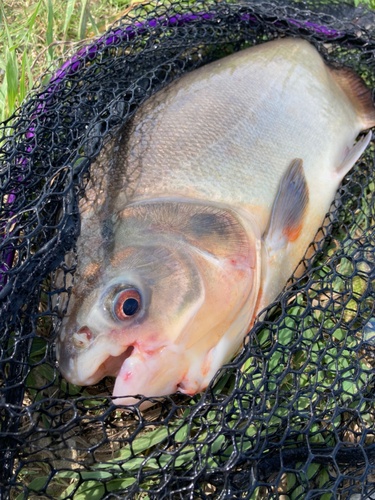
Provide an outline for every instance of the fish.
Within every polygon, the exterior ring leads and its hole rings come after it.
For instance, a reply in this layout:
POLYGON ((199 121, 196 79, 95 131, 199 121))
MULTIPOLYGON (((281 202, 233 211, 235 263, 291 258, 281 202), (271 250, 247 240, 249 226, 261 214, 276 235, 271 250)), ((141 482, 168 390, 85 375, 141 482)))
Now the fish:
POLYGON ((160 397, 178 392, 193 395, 205 390, 219 369, 239 351, 255 319, 281 292, 323 223, 341 181, 365 151, 371 139, 371 131, 361 134, 375 125, 375 111, 370 92, 361 78, 350 68, 328 65, 313 45, 301 38, 283 38, 251 47, 201 67, 172 82, 145 101, 119 134, 109 168, 100 158, 93 166, 91 180, 80 203, 81 231, 77 244, 77 259, 72 292, 57 340, 57 359, 63 378, 76 385, 93 385, 106 376, 116 377, 112 397, 116 404, 131 405, 138 401, 134 396, 160 397))

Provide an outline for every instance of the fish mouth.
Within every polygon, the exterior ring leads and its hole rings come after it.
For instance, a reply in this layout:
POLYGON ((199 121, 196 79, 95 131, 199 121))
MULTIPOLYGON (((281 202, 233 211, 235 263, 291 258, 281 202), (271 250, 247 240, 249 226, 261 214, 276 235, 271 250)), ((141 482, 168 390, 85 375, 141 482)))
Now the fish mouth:
POLYGON ((132 354, 134 350, 134 346, 130 345, 123 353, 118 356, 110 356, 102 363, 101 368, 104 372, 111 376, 117 377, 119 374, 123 365, 126 361, 132 354))

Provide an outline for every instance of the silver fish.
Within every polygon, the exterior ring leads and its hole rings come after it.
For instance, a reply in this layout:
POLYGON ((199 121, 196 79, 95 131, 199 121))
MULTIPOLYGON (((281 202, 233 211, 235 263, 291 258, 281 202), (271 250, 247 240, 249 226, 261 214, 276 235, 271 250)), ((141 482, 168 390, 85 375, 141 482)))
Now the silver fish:
POLYGON ((237 352, 256 315, 280 293, 322 223, 341 181, 366 148, 371 138, 371 132, 355 142, 359 133, 375 125, 375 112, 370 93, 353 70, 329 68, 314 47, 301 39, 286 38, 256 46, 203 67, 174 82, 145 102, 136 113, 121 144, 114 178, 108 177, 107 185, 99 182, 101 169, 97 165, 93 171, 93 181, 81 206, 82 229, 78 244, 78 261, 73 292, 58 340, 58 359, 62 375, 72 383, 82 385, 94 384, 106 375, 117 376, 114 391, 117 403, 132 404, 131 395, 161 396, 176 392, 194 394, 205 389, 219 368, 237 352))

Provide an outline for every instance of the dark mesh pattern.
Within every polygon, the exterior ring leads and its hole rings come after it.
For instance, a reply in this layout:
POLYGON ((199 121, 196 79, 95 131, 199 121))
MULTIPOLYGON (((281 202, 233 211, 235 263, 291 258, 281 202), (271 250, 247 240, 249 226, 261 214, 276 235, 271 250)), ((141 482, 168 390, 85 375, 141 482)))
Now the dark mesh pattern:
POLYGON ((176 395, 141 413, 136 405, 126 412, 110 401, 113 379, 107 378, 95 387, 82 388, 66 383, 59 374, 54 355, 54 344, 61 319, 57 306, 73 285, 75 244, 80 230, 78 202, 90 180, 90 163, 100 161, 104 172, 110 172, 116 153, 118 133, 145 99, 187 71, 242 48, 286 35, 304 37, 314 44, 328 61, 351 66, 374 89, 375 36, 373 15, 346 5, 314 6, 315 13, 295 4, 204 2, 191 5, 186 1, 158 8, 146 3, 114 25, 109 32, 74 55, 58 70, 52 68, 11 120, 1 125, 1 266, 0 459, 0 489, 2 498, 115 499, 119 498, 264 499, 346 499, 375 498, 375 414, 374 405, 375 325, 370 320, 374 304, 374 182, 373 145, 345 180, 313 245, 313 256, 306 260, 306 272, 284 291, 280 299, 268 308, 266 319, 255 323, 245 348, 205 392, 192 398, 176 395))

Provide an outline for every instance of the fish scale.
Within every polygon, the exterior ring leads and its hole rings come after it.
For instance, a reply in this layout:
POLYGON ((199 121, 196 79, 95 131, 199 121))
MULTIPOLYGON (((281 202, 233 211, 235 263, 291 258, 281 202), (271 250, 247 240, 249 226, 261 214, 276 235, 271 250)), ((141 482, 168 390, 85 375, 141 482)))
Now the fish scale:
MULTIPOLYGON (((133 199, 139 200, 157 196, 170 196, 171 193, 232 204, 261 206, 268 210, 272 204, 281 176, 293 157, 303 158, 306 175, 313 179, 311 173, 319 162, 327 169, 338 158, 333 158, 337 148, 333 142, 342 136, 341 127, 350 128, 348 124, 356 124, 358 133, 361 128, 359 118, 351 106, 347 109, 341 106, 343 95, 332 81, 327 93, 322 95, 321 86, 309 85, 307 77, 318 76, 320 85, 328 80, 328 71, 321 58, 311 65, 317 54, 313 46, 299 40, 288 39, 275 43, 271 54, 267 44, 236 54, 217 63, 206 66, 179 80, 149 100, 136 115, 128 146, 131 151, 134 145, 140 177, 133 199), (268 63, 264 69, 265 51, 268 63)), ((136 167, 129 156, 129 168, 136 167)), ((352 136, 348 142, 348 147, 352 147, 352 136)), ((325 210, 330 205, 324 202, 325 210)))

